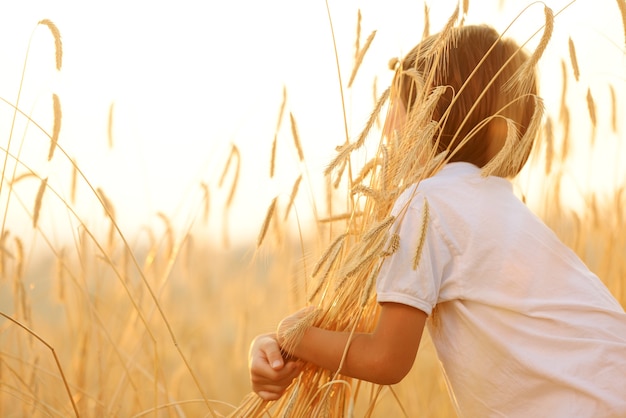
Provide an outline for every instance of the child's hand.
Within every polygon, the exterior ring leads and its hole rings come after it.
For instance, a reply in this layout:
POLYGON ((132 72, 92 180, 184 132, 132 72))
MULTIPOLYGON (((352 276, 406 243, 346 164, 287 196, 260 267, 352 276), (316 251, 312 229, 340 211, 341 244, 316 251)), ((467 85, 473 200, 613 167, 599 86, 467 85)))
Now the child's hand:
POLYGON ((256 337, 251 344, 249 355, 249 363, 250 379, 252 384, 252 388, 262 399, 267 401, 276 400, 281 397, 285 390, 300 373, 302 369, 302 363, 295 361, 285 361, 282 356, 275 334, 265 334, 256 337))

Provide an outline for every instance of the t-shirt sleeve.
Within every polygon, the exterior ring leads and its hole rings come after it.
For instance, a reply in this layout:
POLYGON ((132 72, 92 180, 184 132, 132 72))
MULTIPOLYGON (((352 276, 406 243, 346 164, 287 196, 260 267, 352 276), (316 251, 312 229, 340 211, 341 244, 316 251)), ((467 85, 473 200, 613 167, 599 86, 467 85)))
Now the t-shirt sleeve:
POLYGON ((378 302, 392 302, 404 304, 417 308, 430 315, 437 302, 442 282, 444 268, 451 258, 449 249, 436 227, 437 217, 425 196, 418 192, 408 196, 401 196, 396 203, 392 212, 396 217, 396 223, 392 228, 391 233, 397 233, 400 239, 398 249, 384 260, 376 284, 378 302))

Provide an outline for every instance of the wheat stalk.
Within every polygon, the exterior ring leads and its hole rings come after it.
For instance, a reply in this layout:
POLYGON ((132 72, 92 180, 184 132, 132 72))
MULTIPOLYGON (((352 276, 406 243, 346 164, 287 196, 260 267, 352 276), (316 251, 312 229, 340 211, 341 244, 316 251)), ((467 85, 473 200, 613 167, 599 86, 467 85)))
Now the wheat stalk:
POLYGON ((7 315, 0 311, 0 315, 24 330, 35 338, 48 348, 52 354, 56 364, 58 370, 71 404, 76 417, 80 416, 72 394, 71 390, 64 373, 61 364, 54 348, 41 337, 36 333, 23 324, 11 317, 7 315))

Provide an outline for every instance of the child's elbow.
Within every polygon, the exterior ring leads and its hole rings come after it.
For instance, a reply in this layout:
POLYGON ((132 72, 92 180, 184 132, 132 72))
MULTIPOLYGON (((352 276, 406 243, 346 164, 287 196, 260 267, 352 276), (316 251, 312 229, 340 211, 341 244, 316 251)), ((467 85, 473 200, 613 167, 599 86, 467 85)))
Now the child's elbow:
POLYGON ((393 385, 398 383, 403 380, 412 368, 412 362, 398 361, 398 358, 390 358, 380 362, 375 366, 376 373, 372 382, 381 385, 393 385))

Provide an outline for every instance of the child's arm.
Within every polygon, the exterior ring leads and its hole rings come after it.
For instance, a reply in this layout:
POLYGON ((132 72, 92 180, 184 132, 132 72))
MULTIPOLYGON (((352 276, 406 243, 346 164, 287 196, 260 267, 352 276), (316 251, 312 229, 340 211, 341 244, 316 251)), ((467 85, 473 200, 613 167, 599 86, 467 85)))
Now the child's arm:
MULTIPOLYGON (((383 303, 377 326, 373 333, 354 333, 340 374, 379 384, 394 384, 402 380, 412 367, 422 335, 427 315, 422 311, 404 304, 392 303, 383 303)), ((350 334, 349 332, 330 331, 310 326, 299 343, 289 354, 302 360, 332 371, 337 371, 350 334)), ((278 342, 281 343, 281 336, 285 330, 279 325, 278 342)), ((287 318, 283 323, 293 323, 287 318)))

